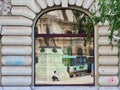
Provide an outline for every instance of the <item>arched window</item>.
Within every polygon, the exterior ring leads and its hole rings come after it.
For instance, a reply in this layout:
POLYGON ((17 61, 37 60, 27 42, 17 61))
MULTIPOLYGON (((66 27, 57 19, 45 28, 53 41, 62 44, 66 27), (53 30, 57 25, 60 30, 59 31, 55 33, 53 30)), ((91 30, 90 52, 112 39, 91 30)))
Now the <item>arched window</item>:
POLYGON ((83 55, 83 49, 82 48, 78 48, 77 51, 77 55, 83 55))

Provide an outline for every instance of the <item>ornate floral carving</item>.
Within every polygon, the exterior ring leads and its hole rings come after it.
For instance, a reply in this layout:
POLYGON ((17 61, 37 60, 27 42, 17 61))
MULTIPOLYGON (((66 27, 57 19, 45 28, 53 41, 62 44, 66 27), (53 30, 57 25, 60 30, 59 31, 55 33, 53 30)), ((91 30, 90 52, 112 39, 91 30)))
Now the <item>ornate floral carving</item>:
POLYGON ((11 7, 10 0, 0 0, 0 15, 10 15, 10 11, 11 7))

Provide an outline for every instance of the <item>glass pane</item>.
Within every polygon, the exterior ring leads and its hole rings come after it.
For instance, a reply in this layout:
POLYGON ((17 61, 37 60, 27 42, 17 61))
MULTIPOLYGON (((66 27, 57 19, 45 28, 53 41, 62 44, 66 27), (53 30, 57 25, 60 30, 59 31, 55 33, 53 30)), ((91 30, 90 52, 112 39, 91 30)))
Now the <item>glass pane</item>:
MULTIPOLYGON (((76 10, 56 10, 54 11, 53 11, 46 13, 40 17, 41 18, 37 20, 39 21, 36 23, 35 31, 36 35, 39 34, 80 34, 78 35, 82 34, 86 35, 89 33, 87 32, 89 28, 90 30, 91 28, 91 33, 93 30, 93 26, 92 28, 93 24, 92 21, 90 17, 84 13, 76 10)), ((90 34, 93 35, 93 33, 90 34)))
POLYGON ((94 33, 94 29, 92 21, 89 16, 82 12, 75 10, 71 10, 67 9, 65 10, 57 10, 48 12, 41 16, 38 20, 35 27, 35 62, 34 60, 35 66, 35 85, 81 85, 86 84, 93 85, 94 83, 94 77, 90 76, 93 75, 90 73, 94 72, 94 50, 93 51, 89 50, 90 48, 94 48, 94 33), (91 54, 92 51, 92 55, 91 54))

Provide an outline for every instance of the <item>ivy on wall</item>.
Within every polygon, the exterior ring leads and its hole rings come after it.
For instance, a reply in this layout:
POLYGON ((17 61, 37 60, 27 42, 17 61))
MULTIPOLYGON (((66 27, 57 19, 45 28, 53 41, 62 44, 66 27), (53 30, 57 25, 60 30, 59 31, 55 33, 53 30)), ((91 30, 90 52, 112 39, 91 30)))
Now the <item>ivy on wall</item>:
POLYGON ((120 0, 99 0, 99 5, 98 3, 99 8, 99 12, 101 14, 98 16, 94 16, 93 18, 95 22, 95 24, 96 24, 100 23, 98 22, 105 23, 105 21, 108 21, 109 25, 109 29, 108 29, 110 32, 109 38, 110 40, 110 44, 113 45, 112 42, 114 32, 120 30, 120 0))

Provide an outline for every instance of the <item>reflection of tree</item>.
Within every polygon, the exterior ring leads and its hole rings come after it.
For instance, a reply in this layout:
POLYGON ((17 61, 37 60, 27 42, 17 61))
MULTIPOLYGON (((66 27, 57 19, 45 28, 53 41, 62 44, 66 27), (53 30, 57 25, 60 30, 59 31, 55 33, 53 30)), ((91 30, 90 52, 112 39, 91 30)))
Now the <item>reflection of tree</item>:
POLYGON ((85 47, 86 49, 86 46, 91 44, 93 36, 93 24, 91 18, 83 13, 82 13, 79 11, 74 11, 73 13, 75 17, 74 18, 73 25, 72 23, 71 29, 72 29, 74 33, 79 34, 83 34, 87 36, 84 38, 84 44, 83 44, 85 47))
MULTIPOLYGON (((44 42, 45 40, 46 46, 48 46, 49 48, 50 44, 49 46, 50 37, 46 37, 48 36, 44 37, 44 42)), ((50 34, 50 30, 47 24, 46 27, 46 35, 49 35, 50 34)), ((54 38, 52 36, 52 40, 55 47, 56 47, 56 44, 54 38)))

